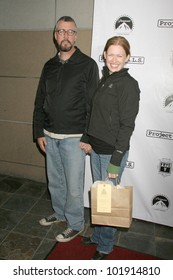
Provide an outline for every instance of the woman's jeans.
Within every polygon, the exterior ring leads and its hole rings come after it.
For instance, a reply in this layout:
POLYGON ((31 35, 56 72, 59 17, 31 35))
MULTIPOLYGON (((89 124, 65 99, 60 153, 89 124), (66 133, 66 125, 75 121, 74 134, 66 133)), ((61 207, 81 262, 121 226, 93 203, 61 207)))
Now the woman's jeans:
MULTIPOLYGON (((93 234, 91 238, 92 241, 97 244, 97 251, 101 252, 102 253, 109 254, 113 249, 113 247, 115 243, 115 234, 117 230, 115 227, 109 226, 95 226, 93 234)), ((91 156, 91 165, 93 178, 94 182, 97 181, 104 181, 106 180, 108 175, 107 170, 107 168, 110 162, 111 156, 111 155, 96 154, 93 150, 91 156)), ((123 157, 122 161, 121 162, 120 168, 118 176, 118 181, 120 181, 123 172, 125 167, 129 152, 127 151, 123 157)), ((116 186, 116 179, 111 179, 111 180, 116 186)))
POLYGON ((79 231, 84 228, 84 200, 83 196, 84 184, 85 160, 85 153, 79 146, 80 142, 80 138, 76 138, 54 139, 47 136, 46 137, 47 144, 46 149, 47 170, 48 180, 48 185, 51 197, 52 206, 55 213, 55 218, 62 220, 66 220, 69 228, 79 231))

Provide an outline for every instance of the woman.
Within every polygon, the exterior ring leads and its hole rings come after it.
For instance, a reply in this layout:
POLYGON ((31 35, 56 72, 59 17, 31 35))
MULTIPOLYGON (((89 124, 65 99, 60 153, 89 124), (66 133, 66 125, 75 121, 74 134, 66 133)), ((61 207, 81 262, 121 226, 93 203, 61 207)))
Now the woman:
MULTIPOLYGON (((122 36, 116 36, 109 39, 106 44, 104 50, 105 65, 103 69, 103 75, 93 100, 92 109, 89 126, 87 132, 89 136, 89 142, 91 150, 91 164, 93 179, 93 181, 111 179, 115 185, 117 177, 120 180, 123 171, 128 157, 130 139, 135 126, 135 119, 138 113, 139 105, 139 98, 140 90, 138 86, 138 82, 128 73, 128 69, 124 67, 130 57, 130 46, 128 41, 122 36)), ((105 259, 108 254, 112 251, 115 243, 115 234, 117 229, 115 227, 107 226, 95 226, 93 234, 90 238, 84 238, 84 244, 89 245, 96 243, 97 247, 96 252, 92 259, 96 260, 105 259)), ((88 144, 83 147, 87 153, 89 151, 88 144)))

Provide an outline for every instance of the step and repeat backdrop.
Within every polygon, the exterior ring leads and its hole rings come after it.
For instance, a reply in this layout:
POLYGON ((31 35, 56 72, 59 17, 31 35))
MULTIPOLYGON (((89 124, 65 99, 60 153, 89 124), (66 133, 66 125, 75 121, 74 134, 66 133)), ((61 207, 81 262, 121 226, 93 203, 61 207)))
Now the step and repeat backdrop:
MULTIPOLYGON (((135 130, 132 136, 129 158, 122 178, 121 185, 132 185, 134 188, 133 217, 139 219, 170 226, 173 226, 173 12, 173 4, 172 0, 130 0, 125 0, 121 1, 113 0, 94 0, 94 7, 93 29, 92 46, 92 56, 98 64, 100 71, 100 75, 104 63, 102 57, 103 49, 108 38, 119 35, 125 37, 129 42, 131 46, 131 58, 126 67, 129 68, 129 72, 138 82, 141 90, 140 107, 139 113, 136 120, 135 130)), ((88 191, 92 183, 90 168, 90 160, 87 155, 86 173, 85 200, 85 206, 90 206, 88 191)))

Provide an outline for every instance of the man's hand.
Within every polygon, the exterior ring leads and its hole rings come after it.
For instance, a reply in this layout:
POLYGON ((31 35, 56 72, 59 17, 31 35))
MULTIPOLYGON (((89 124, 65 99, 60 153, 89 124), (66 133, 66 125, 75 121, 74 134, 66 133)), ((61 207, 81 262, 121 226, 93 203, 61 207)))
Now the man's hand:
POLYGON ((46 146, 47 145, 46 138, 44 137, 39 137, 38 139, 37 137, 37 142, 41 150, 45 153, 46 153, 45 145, 46 146))

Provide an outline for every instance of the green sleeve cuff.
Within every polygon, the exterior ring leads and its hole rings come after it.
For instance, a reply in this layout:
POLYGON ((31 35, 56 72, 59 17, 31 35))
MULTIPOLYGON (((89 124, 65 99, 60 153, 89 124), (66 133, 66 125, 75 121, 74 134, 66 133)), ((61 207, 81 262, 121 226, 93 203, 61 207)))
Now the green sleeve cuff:
POLYGON ((119 168, 121 167, 117 166, 116 166, 111 163, 109 163, 107 170, 108 173, 114 174, 118 174, 119 172, 119 168))

